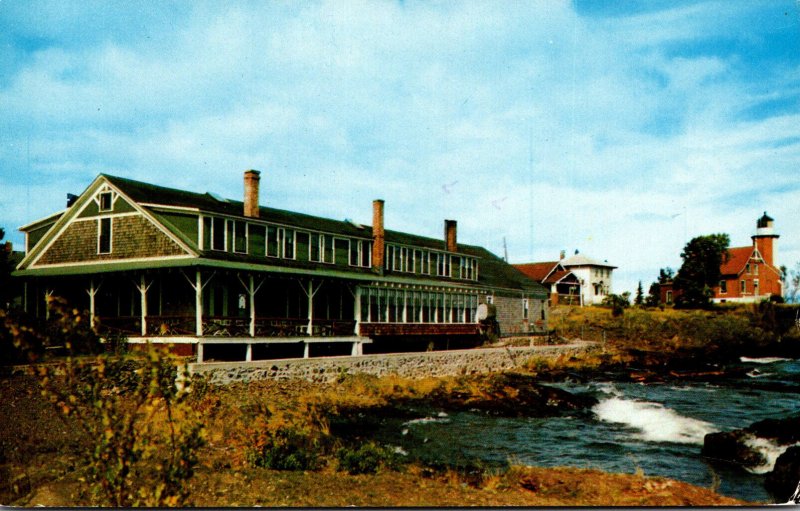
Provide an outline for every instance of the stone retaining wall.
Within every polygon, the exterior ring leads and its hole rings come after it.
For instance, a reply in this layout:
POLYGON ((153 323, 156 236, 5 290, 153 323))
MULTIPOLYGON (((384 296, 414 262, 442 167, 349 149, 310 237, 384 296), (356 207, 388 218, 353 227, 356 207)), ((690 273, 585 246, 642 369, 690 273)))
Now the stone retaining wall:
POLYGON ((189 371, 193 374, 208 376, 211 383, 217 384, 264 379, 291 379, 298 378, 318 382, 330 382, 344 374, 365 373, 380 376, 395 374, 403 377, 418 378, 429 376, 449 376, 500 371, 521 367, 531 356, 557 357, 563 354, 575 354, 586 350, 597 343, 580 341, 569 344, 523 347, 477 349, 414 353, 371 355, 351 357, 326 357, 303 359, 288 359, 245 362, 201 363, 189 364, 189 371))

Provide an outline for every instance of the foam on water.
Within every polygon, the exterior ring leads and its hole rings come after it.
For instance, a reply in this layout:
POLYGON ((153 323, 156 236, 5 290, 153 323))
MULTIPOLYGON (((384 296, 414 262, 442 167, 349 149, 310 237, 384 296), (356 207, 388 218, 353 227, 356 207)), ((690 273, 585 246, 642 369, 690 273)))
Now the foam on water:
POLYGON ((401 425, 405 426, 417 424, 440 423, 449 423, 451 419, 448 419, 446 413, 443 418, 440 414, 439 417, 426 417, 417 419, 409 420, 401 425))
POLYGON ((702 445, 705 435, 717 431, 713 425, 704 421, 683 416, 672 410, 656 403, 611 397, 600 402, 592 410, 599 419, 605 422, 623 424, 637 431, 635 438, 650 442, 665 442, 702 445))
POLYGON ((746 357, 742 356, 744 357, 740 357, 740 361, 744 363, 769 364, 780 362, 790 361, 793 360, 788 358, 774 357, 768 357, 756 358, 746 357))
POLYGON ((767 439, 752 436, 746 438, 744 442, 747 446, 761 454, 766 459, 765 463, 759 466, 746 468, 748 471, 755 474, 765 474, 770 472, 774 469, 777 458, 787 450, 792 445, 786 445, 780 446, 767 439))

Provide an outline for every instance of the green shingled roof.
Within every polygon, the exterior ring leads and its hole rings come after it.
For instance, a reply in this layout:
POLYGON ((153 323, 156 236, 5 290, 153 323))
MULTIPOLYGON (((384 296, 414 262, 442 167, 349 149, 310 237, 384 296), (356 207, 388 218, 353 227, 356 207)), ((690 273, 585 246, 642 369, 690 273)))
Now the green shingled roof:
MULTIPOLYGON (((169 188, 104 174, 103 177, 137 203, 194 208, 206 213, 244 218, 242 201, 215 198, 215 196, 169 188)), ((503 260, 482 247, 462 244, 458 244, 458 253, 479 258, 479 286, 524 291, 546 298, 546 289, 503 260)), ((372 238, 372 226, 359 227, 347 221, 340 221, 274 208, 260 207, 260 216, 258 220, 286 225, 304 230, 317 231, 358 238, 372 238)), ((444 251, 444 240, 410 234, 386 229, 385 234, 385 243, 394 243, 444 251)), ((203 253, 203 257, 228 261, 232 263, 263 263, 262 257, 211 251, 203 253)), ((473 282, 427 276, 405 275, 401 273, 392 273, 393 280, 419 281, 421 278, 443 284, 477 285, 473 282)), ((281 265, 307 270, 323 266, 318 263, 283 260, 281 265)), ((350 267, 347 272, 367 275, 372 272, 368 269, 357 269, 350 267)))

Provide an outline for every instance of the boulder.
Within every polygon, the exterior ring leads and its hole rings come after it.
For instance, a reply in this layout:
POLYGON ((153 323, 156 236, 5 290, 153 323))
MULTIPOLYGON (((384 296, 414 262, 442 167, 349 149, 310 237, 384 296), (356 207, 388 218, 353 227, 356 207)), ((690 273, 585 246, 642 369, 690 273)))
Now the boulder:
POLYGON ((728 432, 720 432, 707 434, 704 438, 704 442, 701 454, 709 458, 737 464, 747 468, 755 468, 765 464, 767 461, 764 455, 750 445, 756 437, 752 434, 742 429, 728 432))
POLYGON ((467 379, 459 379, 454 388, 436 392, 423 399, 427 404, 447 410, 479 410, 495 416, 511 416, 550 417, 576 410, 588 409, 597 404, 597 399, 591 396, 575 394, 553 387, 538 384, 535 377, 526 374, 508 373, 496 373, 484 375, 476 375, 467 379))
POLYGON ((793 494, 797 488, 800 481, 800 446, 794 446, 789 448, 782 454, 778 457, 773 471, 766 476, 764 484, 766 489, 774 496, 777 502, 786 502, 793 494))
POLYGON ((800 414, 782 419, 769 419, 757 422, 745 428, 728 432, 711 433, 705 436, 702 455, 715 459, 735 463, 751 469, 766 464, 768 461, 762 452, 758 450, 755 446, 759 439, 768 441, 778 447, 790 446, 800 442, 800 414))

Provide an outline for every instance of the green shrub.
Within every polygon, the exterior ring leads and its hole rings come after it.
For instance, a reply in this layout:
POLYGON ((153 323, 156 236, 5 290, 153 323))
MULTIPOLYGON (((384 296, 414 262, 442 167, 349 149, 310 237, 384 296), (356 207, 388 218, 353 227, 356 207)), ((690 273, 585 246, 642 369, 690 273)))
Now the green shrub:
POLYGON ((342 447, 337 453, 339 471, 345 471, 352 475, 361 474, 375 474, 383 466, 396 467, 398 461, 395 454, 391 449, 379 445, 373 442, 367 442, 356 449, 349 447, 342 447))
POLYGON ((120 507, 139 505, 150 506, 183 506, 188 500, 188 482, 198 461, 196 452, 203 444, 203 427, 198 416, 186 400, 189 389, 175 385, 179 367, 171 356, 154 347, 125 356, 98 353, 99 342, 89 328, 85 313, 69 308, 63 300, 53 298, 50 302, 50 324, 46 330, 24 329, 12 324, 8 330, 15 338, 15 346, 26 347, 61 342, 68 356, 32 368, 38 377, 43 396, 63 415, 74 418, 92 441, 84 457, 89 463, 89 486, 93 504, 120 507))
POLYGON ((314 435, 309 435, 288 427, 283 427, 269 434, 269 440, 262 445, 260 449, 251 451, 249 458, 250 463, 254 466, 278 470, 290 470, 295 471, 316 470, 320 467, 322 451, 320 444, 314 439, 314 435))

